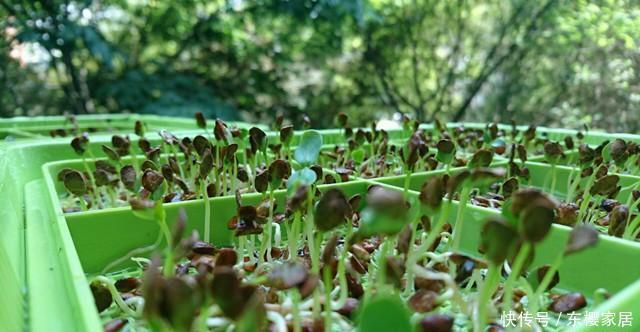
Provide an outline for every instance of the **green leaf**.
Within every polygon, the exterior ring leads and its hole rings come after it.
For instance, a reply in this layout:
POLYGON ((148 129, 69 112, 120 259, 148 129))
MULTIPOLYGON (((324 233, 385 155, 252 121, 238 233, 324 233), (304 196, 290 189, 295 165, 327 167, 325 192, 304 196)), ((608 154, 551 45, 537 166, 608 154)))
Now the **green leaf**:
POLYGON ((356 149, 351 152, 351 156, 355 163, 360 164, 363 162, 365 155, 365 151, 361 148, 357 148, 359 149, 356 149))
POLYGON ((303 186, 310 186, 317 180, 317 176, 315 172, 309 168, 305 167, 297 171, 294 171, 287 181, 287 187, 288 195, 292 195, 298 187, 303 186))
POLYGON ((321 134, 316 131, 311 130, 305 132, 300 139, 300 143, 296 149, 294 155, 295 160, 303 166, 307 166, 315 163, 318 157, 322 144, 322 138, 321 134))
POLYGON ((367 302, 358 316, 358 330, 362 332, 386 332, 390 331, 401 332, 408 332, 412 331, 410 319, 410 313, 406 306, 399 296, 390 294, 381 294, 367 302))

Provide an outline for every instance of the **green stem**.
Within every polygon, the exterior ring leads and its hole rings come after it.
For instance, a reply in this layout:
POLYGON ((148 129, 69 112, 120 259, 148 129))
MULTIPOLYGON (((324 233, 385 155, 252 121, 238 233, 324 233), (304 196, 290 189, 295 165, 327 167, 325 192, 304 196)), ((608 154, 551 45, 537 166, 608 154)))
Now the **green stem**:
POLYGON ((535 316, 538 311, 540 298, 543 292, 547 289, 564 258, 564 254, 561 254, 557 256, 555 260, 547 271, 543 278, 532 297, 529 301, 530 301, 530 306, 529 311, 535 316))
POLYGON ((525 242, 520 249, 516 257, 510 273, 504 285, 504 292, 503 299, 504 311, 509 312, 511 311, 513 288, 515 283, 519 277, 523 266, 525 261, 529 255, 531 245, 529 242, 525 242))
POLYGON ((301 321, 299 306, 300 298, 299 290, 297 288, 293 288, 292 291, 292 308, 293 324, 293 328, 294 332, 302 332, 302 328, 301 321))
POLYGON ((274 192, 273 188, 270 188, 269 195, 269 218, 267 224, 267 230, 266 249, 266 253, 267 261, 271 261, 272 259, 271 255, 272 241, 273 220, 274 206, 275 202, 274 201, 274 192))
POLYGON ((590 190, 593 183, 593 181, 595 177, 596 171, 594 170, 592 174, 590 176, 587 182, 584 192, 581 204, 579 211, 577 220, 582 221, 586 210, 588 207, 591 197, 590 190))
POLYGON ((477 313, 478 315, 474 321, 474 331, 478 332, 483 331, 487 323, 487 310, 491 305, 491 297, 495 291, 495 287, 499 282, 500 275, 499 270, 499 266, 491 262, 489 262, 488 272, 485 280, 482 286, 479 296, 477 304, 477 313))
POLYGON ((300 215, 301 215, 300 211, 295 211, 293 223, 291 226, 291 233, 288 233, 289 249, 289 260, 293 259, 297 257, 298 245, 297 247, 298 242, 300 222, 300 215))
POLYGON ((120 294, 116 288, 114 283, 111 279, 104 276, 97 276, 94 280, 99 282, 107 287, 112 296, 113 300, 115 301, 117 305, 127 316, 136 317, 138 316, 136 312, 131 309, 123 300, 120 294))
POLYGON ((577 169, 573 168, 572 169, 569 178, 570 180, 569 191, 566 198, 566 202, 572 202, 574 198, 574 195, 580 182, 580 178, 581 172, 579 169, 576 175, 573 175, 573 173, 577 169))
POLYGON ((411 172, 409 171, 410 172, 406 172, 404 180, 403 189, 404 198, 407 199, 408 197, 408 193, 409 189, 411 172))
POLYGON ((210 242, 210 207, 210 202, 209 197, 206 186, 206 179, 201 180, 201 187, 203 192, 204 198, 203 202, 204 204, 205 214, 204 219, 205 217, 204 224, 204 241, 208 243, 210 242))
MULTIPOLYGON (((166 222, 166 214, 163 207, 161 206, 159 211, 156 216, 160 228, 164 235, 166 242, 167 240, 166 254, 163 271, 165 277, 173 276, 174 272, 173 249, 173 243, 171 233, 168 226, 166 222)), ((163 204, 159 200, 156 204, 163 204)))
POLYGON ((460 197, 458 210, 457 213, 452 236, 453 238, 452 243, 452 247, 453 251, 457 251, 460 245, 460 244, 464 222, 463 218, 465 209, 470 196, 471 188, 465 185, 462 190, 460 197))
POLYGON ((81 210, 83 211, 87 211, 88 209, 87 204, 82 196, 78 196, 79 201, 81 206, 81 210))
MULTIPOLYGON (((93 173, 90 168, 84 156, 83 155, 82 161, 83 159, 83 163, 85 170, 89 177, 92 187, 93 194, 91 195, 95 202, 94 206, 98 206, 97 205, 99 201, 100 200, 99 195, 97 192, 97 187, 93 173)), ((95 160, 96 159, 92 157, 92 159, 94 159, 95 160)))
POLYGON ((555 195, 556 179, 557 181, 556 170, 556 164, 554 163, 552 164, 551 165, 551 177, 552 177, 550 193, 551 195, 555 195))
POLYGON ((418 256, 427 251, 432 246, 436 239, 440 234, 448 218, 450 211, 452 203, 452 199, 449 199, 446 204, 443 211, 441 211, 440 217, 436 223, 432 228, 423 244, 417 249, 418 256))
POLYGON ((377 261, 377 268, 378 270, 377 275, 376 290, 378 293, 384 288, 386 281, 386 259, 388 254, 389 248, 389 242, 390 238, 388 237, 383 240, 377 261))
POLYGON ((328 266, 323 269, 323 276, 325 295, 325 300, 324 307, 325 311, 324 324, 324 331, 331 331, 332 321, 331 290, 332 281, 331 276, 331 270, 328 266))
MULTIPOLYGON (((419 222, 419 218, 413 218, 412 225, 412 231, 409 244, 409 249, 407 253, 407 263, 413 263, 416 252, 413 248, 416 240, 417 231, 417 227, 419 222)), ((406 278, 407 282, 402 296, 409 297, 413 293, 414 289, 414 275, 412 265, 407 265, 406 272, 406 278)))

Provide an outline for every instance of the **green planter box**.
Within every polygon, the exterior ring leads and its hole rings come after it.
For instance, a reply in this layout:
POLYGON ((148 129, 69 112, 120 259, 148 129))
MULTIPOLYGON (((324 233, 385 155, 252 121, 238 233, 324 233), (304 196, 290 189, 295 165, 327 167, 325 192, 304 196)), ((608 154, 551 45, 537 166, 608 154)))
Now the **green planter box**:
MULTIPOLYGON (((567 258, 560 269, 560 282, 558 287, 567 291, 581 291, 591 300, 588 294, 593 294, 598 288, 605 288, 615 295, 593 310, 600 313, 609 312, 630 312, 634 316, 640 315, 640 303, 637 299, 640 294, 640 265, 632 264, 640 254, 640 244, 608 236, 600 236, 600 240, 596 246, 578 254, 567 258)), ((480 242, 480 236, 484 219, 492 215, 499 215, 501 211, 467 204, 462 220, 466 221, 462 235, 461 248, 464 253, 472 256, 481 257, 477 249, 480 242)), ((530 267, 536 267, 554 260, 557 255, 561 253, 568 238, 571 228, 561 225, 553 224, 550 235, 536 248, 535 259, 530 267)), ((409 186, 412 195, 419 195, 419 191, 423 183, 430 177, 443 174, 443 170, 413 174, 410 178, 409 186)), ((401 189, 404 181, 404 175, 395 177, 379 178, 372 181, 396 188, 401 189)), ((537 181, 542 174, 549 171, 546 165, 531 163, 532 175, 532 182, 537 181)), ((449 223, 455 224, 456 212, 460 205, 455 201, 455 210, 450 213, 449 223)), ((579 331, 598 331, 597 327, 578 326, 573 329, 579 331)))
MULTIPOLYGON (((108 264, 134 249, 147 246, 156 240, 159 230, 156 224, 136 217, 128 207, 64 214, 60 208, 58 194, 62 189, 55 179, 56 169, 78 163, 78 157, 68 145, 70 138, 63 138, 26 141, 5 146, 0 145, 0 168, 4 189, 14 193, 3 203, 1 215, 5 221, 0 228, 0 281, 7 295, 0 300, 3 310, 0 314, 0 324, 12 330, 54 331, 59 330, 100 331, 102 327, 87 281, 87 275, 98 273, 108 264), (27 286, 28 292, 21 291, 27 286)), ((640 266, 633 264, 640 253, 640 245, 603 235, 597 246, 568 258, 562 266, 560 289, 570 291, 581 291, 589 298, 597 288, 604 287, 615 295, 595 309, 600 312, 630 312, 637 317, 640 313, 640 266)), ((231 245, 234 239, 226 224, 236 211, 235 199, 231 197, 217 197, 211 199, 212 242, 219 245, 231 245)), ((477 250, 481 227, 485 218, 500 212, 470 205, 465 211, 465 229, 462 235, 462 252, 474 256, 480 256, 477 250)), ((551 233, 538 248, 533 266, 552 261, 566 242, 570 228, 554 224, 551 233)), ((357 193, 364 194, 371 184, 381 184, 401 191, 404 184, 404 175, 366 180, 354 179, 347 183, 319 186, 320 191, 338 186, 348 195, 357 193)), ((179 209, 184 208, 189 216, 188 230, 198 230, 202 235, 204 212, 202 199, 184 202, 166 204, 167 221, 173 223, 179 209)), ((174 133, 194 135, 201 133, 192 119, 183 119, 185 123, 159 118, 154 120, 158 128, 177 128, 174 133)), ((22 133, 24 128, 55 126, 45 118, 34 122, 0 122, 0 130, 22 133)), ((527 162, 531 175, 531 185, 542 183, 550 166, 534 162, 527 162)), ((337 144, 345 144, 343 130, 321 130, 327 150, 337 144)), ((409 181, 410 195, 415 196, 425 179, 443 171, 415 173, 409 181)), ((101 144, 110 145, 110 134, 92 136, 89 148, 96 156, 102 156, 101 144)), ((572 168, 557 166, 558 179, 557 194, 563 194, 565 180, 572 168)), ((573 131, 539 129, 553 140, 560 140, 573 131)), ((243 203, 256 203, 260 198, 259 194, 243 195, 243 203)), ((400 130, 389 131, 390 138, 402 140, 407 136, 400 130)), ((139 116, 111 117, 131 125, 139 116)), ((275 197, 281 204, 285 201, 285 191, 277 191, 275 197)), ((270 143, 277 143, 278 133, 268 132, 270 143)), ((148 135, 155 144, 160 139, 150 130, 148 135)), ((484 128, 485 124, 464 124, 468 127, 484 128)), ((633 178, 621 178, 621 183, 632 183, 633 178)), ((493 165, 505 164, 504 160, 496 158, 493 165)), ((451 213, 449 222, 454 222, 455 213, 451 213)), ((297 145, 299 134, 297 134, 292 145, 297 145)), ((592 140, 605 139, 600 136, 593 136, 592 140)), ((240 124, 239 127, 250 128, 249 124, 240 124)), ((149 124, 152 117, 143 116, 149 124)), ((129 263, 123 263, 117 267, 126 267, 129 263)), ((589 327, 577 330, 592 331, 589 327)), ((507 124, 500 128, 511 129, 507 124)))

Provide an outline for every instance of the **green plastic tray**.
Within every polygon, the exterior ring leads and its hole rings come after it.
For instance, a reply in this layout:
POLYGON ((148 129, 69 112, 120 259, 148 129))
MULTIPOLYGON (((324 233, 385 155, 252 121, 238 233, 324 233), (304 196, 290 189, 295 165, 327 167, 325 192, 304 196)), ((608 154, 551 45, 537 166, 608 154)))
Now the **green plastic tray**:
MULTIPOLYGON (((87 282, 86 273, 98 272, 104 265, 131 249, 152 243, 157 237, 157 226, 147 221, 137 219, 128 208, 65 214, 56 206, 57 195, 53 178, 45 176, 41 168, 45 163, 79 158, 68 146, 70 138, 25 139, 9 144, 0 144, 0 186, 12 194, 2 202, 0 232, 0 282, 3 286, 3 295, 0 299, 0 326, 9 331, 29 330, 40 331, 98 331, 102 329, 87 282), (123 243, 109 244, 108 239, 124 237, 123 243)), ((561 287, 567 290, 581 290, 587 295, 598 287, 604 287, 617 294, 596 309, 600 311, 631 312, 637 317, 640 313, 640 268, 634 262, 639 253, 635 243, 603 236, 597 247, 566 260, 561 271, 561 287), (595 269, 590 265, 595 262, 599 263, 595 269)), ((219 244, 230 244, 233 238, 226 228, 227 219, 235 213, 235 200, 231 197, 212 198, 212 239, 219 244)), ((465 218, 473 221, 466 224, 463 236, 463 251, 475 255, 482 218, 495 213, 493 210, 477 207, 466 208, 465 218)), ((202 231, 202 200, 167 204, 168 221, 173 222, 176 210, 184 206, 189 216, 189 228, 202 231)), ((537 259, 549 261, 564 244, 569 231, 567 227, 554 225, 552 233, 539 250, 537 259)), ((338 186, 349 193, 364 192, 369 185, 377 182, 402 187, 404 176, 323 186, 321 188, 338 186)), ((19 126, 52 125, 50 119, 26 119, 17 121, 0 120, 0 130, 19 131, 19 126)), ((344 144, 342 130, 321 130, 325 144, 344 144)), ((92 135, 90 149, 97 156, 103 156, 99 145, 110 142, 110 135, 92 135)), ((193 119, 180 119, 186 125, 185 130, 175 130, 176 135, 200 133, 193 119)), ((576 131, 554 130, 538 127, 539 132, 548 132, 548 137, 558 140, 576 131)), ((548 165, 529 163, 533 181, 547 170, 548 165)), ((108 117, 114 119, 124 119, 132 124, 137 118, 149 123, 147 119, 154 116, 121 115, 108 117)), ((426 173, 413 175, 409 188, 418 189, 426 177, 426 173)), ((586 139, 590 144, 612 138, 590 132, 586 139)), ((176 119, 156 117, 160 127, 170 128, 166 121, 175 124, 176 119)), ((391 138, 407 138, 401 130, 388 131, 391 138)), ((249 194, 242 199, 247 203, 259 200, 259 194, 249 194)), ((282 202, 285 193, 279 191, 275 197, 282 202)), ((156 143, 158 139, 156 134, 150 132, 148 136, 156 143)), ((253 125, 239 124, 246 129, 253 125)), ((277 133, 267 133, 272 137, 277 137, 277 133)), ((62 116, 55 121, 65 121, 62 116)), ((563 168, 557 166, 559 175, 563 168)), ((485 124, 476 124, 484 129, 485 124)))
MULTIPOLYGON (((640 255, 640 244, 608 236, 601 236, 598 244, 594 247, 566 258, 560 270, 560 279, 559 288, 569 291, 581 291, 589 298, 592 293, 599 288, 604 288, 616 295, 593 310, 599 312, 631 312, 633 316, 640 315, 640 301, 637 300, 640 293, 640 265, 634 263, 640 255)), ((461 249, 464 253, 474 256, 481 256, 477 250, 479 244, 483 221, 489 216, 501 213, 492 209, 468 205, 464 212, 463 220, 467 220, 461 240, 461 249)), ((536 248, 535 257, 532 267, 536 267, 554 260, 557 255, 561 253, 567 241, 571 229, 566 226, 554 224, 548 237, 536 248)), ((441 171, 435 171, 411 175, 409 187, 412 195, 420 195, 417 191, 429 177, 444 173, 441 171)), ((371 181, 400 189, 404 176, 383 178, 371 181)), ((597 329, 578 326, 573 329, 579 331, 596 331, 597 329)), ((454 223, 456 213, 451 212, 449 222, 454 223)), ((453 203, 458 206, 457 202, 453 203)))
MULTIPOLYGON (((65 283, 74 283, 65 288, 78 290, 75 295, 83 318, 74 322, 86 322, 89 330, 99 328, 99 319, 94 307, 84 274, 99 272, 104 266, 135 248, 146 246, 154 242, 159 230, 155 223, 139 219, 133 215, 129 208, 117 208, 102 211, 65 214, 57 212, 56 217, 62 252, 68 259, 69 271, 79 271, 75 276, 83 276, 70 280, 66 278, 65 283)), ((640 252, 623 241, 611 238, 602 238, 598 245, 592 249, 568 258, 560 271, 561 275, 560 287, 569 291, 581 291, 588 295, 602 286, 618 295, 605 304, 611 307, 624 311, 640 313, 640 308, 625 302, 616 305, 609 303, 627 292, 626 288, 640 277, 640 266, 629 267, 629 262, 633 261, 640 252), (595 271, 592 264, 599 257, 616 257, 601 263, 595 271)), ((226 228, 226 223, 235 213, 235 200, 231 197, 211 198, 213 227, 211 235, 214 243, 221 245, 231 244, 233 240, 231 233, 226 228)), ((473 221, 467 223, 462 237, 463 251, 468 254, 478 256, 477 248, 483 219, 499 212, 479 207, 470 207, 465 210, 464 219, 473 221)), ((554 225, 551 235, 537 248, 535 266, 553 260, 558 252, 558 248, 564 246, 570 231, 568 227, 554 225)), ((202 232, 202 200, 194 201, 166 204, 169 223, 173 221, 179 209, 184 207, 189 217, 188 230, 196 229, 202 232)), ((320 186, 321 190, 331 187, 339 187, 349 195, 357 193, 364 194, 368 186, 374 183, 387 183, 387 178, 376 181, 359 181, 343 184, 320 186)), ((427 177, 439 172, 427 172, 411 177, 411 188, 418 188, 427 177)), ((242 198, 245 203, 255 203, 261 198, 261 194, 249 194, 242 198)), ((281 206, 284 201, 284 192, 280 191, 275 195, 281 206)), ((410 195, 419 195, 414 190, 410 195)))

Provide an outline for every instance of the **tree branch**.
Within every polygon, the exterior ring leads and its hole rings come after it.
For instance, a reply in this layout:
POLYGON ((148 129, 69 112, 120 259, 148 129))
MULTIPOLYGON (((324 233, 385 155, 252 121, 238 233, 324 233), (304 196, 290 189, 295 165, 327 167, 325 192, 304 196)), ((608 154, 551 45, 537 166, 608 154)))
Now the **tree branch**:
MULTIPOLYGON (((508 48, 507 52, 500 57, 490 66, 485 66, 478 77, 473 82, 465 99, 453 117, 453 121, 460 121, 465 114, 471 103, 474 98, 491 75, 507 60, 513 55, 518 48, 518 43, 517 40, 512 42, 508 48)), ((526 41, 536 29, 538 20, 555 4, 555 0, 549 0, 541 9, 536 12, 526 28, 525 33, 522 39, 526 41)), ((490 53, 495 53, 499 45, 497 43, 490 53)))

